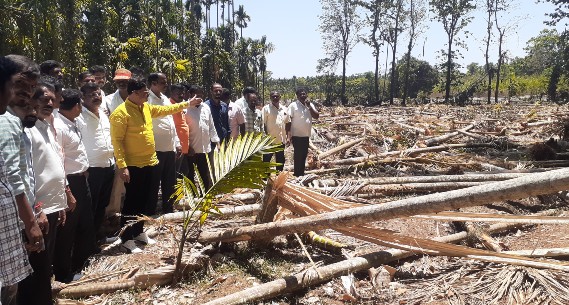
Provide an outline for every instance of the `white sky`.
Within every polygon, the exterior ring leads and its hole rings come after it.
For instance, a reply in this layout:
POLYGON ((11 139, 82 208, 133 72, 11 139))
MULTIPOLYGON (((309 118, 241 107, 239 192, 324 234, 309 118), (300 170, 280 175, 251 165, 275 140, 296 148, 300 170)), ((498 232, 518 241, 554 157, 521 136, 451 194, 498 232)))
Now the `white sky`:
MULTIPOLYGON (((319 0, 235 0, 236 9, 241 3, 251 19, 247 27, 243 31, 244 36, 259 39, 262 35, 267 35, 267 40, 275 45, 275 50, 267 56, 268 68, 275 78, 290 77, 313 76, 317 75, 316 70, 317 60, 325 57, 322 47, 321 37, 318 27, 320 22, 321 6, 319 0)), ((547 28, 542 22, 548 18, 543 14, 547 12, 552 12, 554 7, 548 3, 535 3, 535 0, 520 0, 517 8, 510 11, 504 15, 503 23, 509 23, 513 20, 518 20, 518 26, 508 34, 504 49, 509 52, 508 57, 525 56, 524 48, 528 39, 537 36, 542 29, 547 28)), ((468 46, 468 50, 461 49, 463 58, 457 61, 464 66, 472 62, 484 64, 484 45, 483 40, 486 29, 485 13, 479 10, 471 14, 474 18, 466 29, 473 34, 465 40, 468 46)), ((427 22, 425 32, 419 39, 414 49, 413 56, 429 61, 432 65, 441 61, 437 59, 439 49, 445 48, 446 35, 441 24, 434 22, 427 22)), ((347 74, 361 73, 374 70, 374 62, 370 47, 361 42, 353 51, 348 60, 347 74)), ((406 49, 407 43, 405 34, 398 47, 401 55, 406 49)), ((496 59, 497 47, 491 51, 491 59, 496 59)), ((385 62, 385 53, 380 60, 385 62)))

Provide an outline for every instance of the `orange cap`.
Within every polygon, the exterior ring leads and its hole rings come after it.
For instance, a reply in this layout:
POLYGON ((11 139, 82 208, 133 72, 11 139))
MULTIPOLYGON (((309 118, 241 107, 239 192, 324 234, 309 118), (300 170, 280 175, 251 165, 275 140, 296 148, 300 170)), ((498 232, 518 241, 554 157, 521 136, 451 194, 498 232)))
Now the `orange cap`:
POLYGON ((115 71, 115 75, 113 79, 114 80, 127 80, 131 78, 132 74, 129 70, 121 68, 115 71))

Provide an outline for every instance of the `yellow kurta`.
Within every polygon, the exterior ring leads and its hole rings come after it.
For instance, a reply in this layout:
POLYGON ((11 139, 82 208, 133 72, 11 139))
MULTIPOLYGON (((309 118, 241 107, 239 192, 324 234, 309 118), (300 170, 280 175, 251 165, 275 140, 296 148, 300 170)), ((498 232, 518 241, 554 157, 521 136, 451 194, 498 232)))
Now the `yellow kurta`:
POLYGON ((155 118, 179 112, 183 109, 189 107, 187 102, 165 106, 150 105, 145 102, 141 107, 127 99, 124 103, 117 107, 110 117, 111 130, 111 139, 118 168, 130 166, 140 167, 151 166, 158 164, 158 160, 155 151, 155 146, 153 130, 152 118, 155 118))

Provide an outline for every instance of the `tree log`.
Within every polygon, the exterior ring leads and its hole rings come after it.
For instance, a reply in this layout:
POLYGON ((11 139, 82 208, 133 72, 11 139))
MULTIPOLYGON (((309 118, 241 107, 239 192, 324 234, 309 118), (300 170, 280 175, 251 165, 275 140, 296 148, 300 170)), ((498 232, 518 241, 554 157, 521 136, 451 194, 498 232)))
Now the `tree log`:
MULTIPOLYGON (((302 289, 320 284, 328 281, 339 276, 353 273, 382 265, 394 261, 413 256, 413 253, 394 249, 371 253, 363 256, 349 259, 332 264, 316 268, 315 276, 309 276, 308 272, 304 272, 296 275, 292 275, 253 287, 206 303, 205 305, 233 305, 250 303, 258 301, 265 300, 281 295, 294 292, 302 289)), ((443 237, 435 238, 435 241, 450 243, 457 243, 467 238, 469 234, 462 232, 443 237)), ((495 233, 522 227, 521 225, 503 224, 497 224, 489 227, 488 232, 495 233)))
MULTIPOLYGON (((480 182, 487 181, 485 182, 507 180, 521 177, 529 173, 493 173, 483 174, 446 175, 430 176, 415 176, 393 177, 381 177, 365 179, 351 180, 355 182, 364 183, 373 185, 392 184, 421 183, 453 182, 480 182)), ((331 187, 340 185, 340 183, 346 182, 346 180, 332 179, 327 179, 323 180, 315 180, 310 183, 316 187, 331 187)))
MULTIPOLYGON (((278 198, 273 191, 273 180, 269 179, 266 186, 260 211, 257 215, 255 222, 257 224, 272 222, 277 212, 278 208, 278 198)), ((261 248, 267 246, 271 240, 271 238, 267 239, 264 239, 252 241, 250 244, 251 247, 261 248)))
POLYGON ((465 130, 458 130, 458 134, 459 133, 472 138, 478 140, 482 141, 483 140, 487 138, 483 136, 482 136, 472 133, 469 132, 465 130))
MULTIPOLYGON (((372 185, 366 185, 360 188, 350 195, 361 194, 374 194, 378 193, 391 196, 399 194, 434 192, 439 192, 460 189, 480 185, 487 184, 490 182, 441 182, 437 183, 418 183, 396 184, 372 185)), ((323 193, 332 193, 337 187, 324 187, 322 188, 315 188, 313 189, 323 193)))
MULTIPOLYGON (((220 213, 219 217, 227 216, 244 215, 251 215, 257 212, 261 209, 261 204, 250 204, 249 205, 239 206, 220 208, 220 213)), ((187 212, 175 212, 162 215, 155 220, 160 221, 169 221, 173 222, 182 221, 185 219, 187 212)), ((197 211, 192 218, 197 219, 201 216, 201 212, 197 211)), ((219 216, 216 214, 210 214, 209 217, 214 217, 219 216)))
POLYGON ((351 141, 329 150, 318 155, 318 159, 321 160, 327 157, 335 154, 347 149, 360 143, 366 139, 366 137, 351 141))
MULTIPOLYGON (((175 267, 174 265, 168 265, 136 275, 129 279, 109 281, 105 282, 65 287, 60 291, 54 291, 54 296, 58 294, 65 297, 78 298, 94 295, 114 292, 118 290, 124 290, 136 288, 139 289, 145 289, 155 285, 165 285, 171 283, 173 278, 175 267)), ((209 258, 201 253, 196 253, 191 255, 190 259, 182 263, 183 273, 187 274, 192 271, 201 269, 205 267, 209 258)))
POLYGON ((487 248, 485 249, 491 250, 499 253, 503 251, 499 243, 488 234, 482 227, 471 222, 465 222, 465 226, 468 233, 473 236, 487 248))
POLYGON ((392 122, 401 126, 402 127, 407 128, 413 130, 418 133, 423 135, 427 133, 427 131, 426 129, 417 127, 400 122, 399 121, 391 120, 392 122))
POLYGON ((542 258, 565 257, 569 257, 569 248, 550 248, 548 249, 539 249, 527 250, 507 251, 503 251, 503 253, 508 254, 524 256, 534 258, 542 258))
POLYGON ((320 163, 325 167, 335 167, 345 165, 352 165, 363 162, 372 162, 378 159, 388 158, 387 157, 403 155, 412 156, 423 153, 446 151, 446 150, 464 148, 473 148, 494 147, 494 145, 490 143, 469 143, 465 144, 452 144, 422 148, 417 148, 409 149, 398 151, 392 151, 379 154, 373 155, 366 157, 360 157, 341 160, 327 161, 321 161, 320 163))
MULTIPOLYGON (((492 202, 508 200, 516 200, 542 194, 548 194, 567 189, 569 182, 569 169, 562 169, 528 175, 518 178, 463 189, 411 198, 375 205, 371 205, 326 213, 276 222, 226 230, 219 232, 203 232, 199 238, 200 242, 229 241, 236 241, 266 238, 282 235, 358 224, 362 223, 444 211, 480 205, 492 202)), ((305 190, 305 196, 312 200, 335 201, 339 204, 349 204, 308 190, 305 190)))
POLYGON ((466 132, 471 129, 474 128, 474 124, 472 124, 454 132, 439 136, 435 137, 425 140, 425 144, 430 147, 431 146, 437 145, 461 134, 460 131, 462 131, 466 132))

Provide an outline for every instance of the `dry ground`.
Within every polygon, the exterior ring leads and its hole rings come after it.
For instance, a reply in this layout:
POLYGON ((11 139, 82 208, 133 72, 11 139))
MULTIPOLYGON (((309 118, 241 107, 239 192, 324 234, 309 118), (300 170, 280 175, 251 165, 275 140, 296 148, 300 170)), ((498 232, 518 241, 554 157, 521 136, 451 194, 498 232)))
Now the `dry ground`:
MULTIPOLYGON (((338 172, 320 174, 318 178, 351 179, 387 176, 409 176, 488 171, 488 164, 509 169, 527 169, 560 164, 532 163, 531 145, 562 136, 563 124, 557 123, 569 114, 567 106, 522 104, 501 104, 489 106, 471 106, 459 108, 437 105, 402 108, 335 108, 325 109, 321 118, 315 125, 317 130, 311 142, 322 152, 365 135, 367 139, 358 146, 328 159, 339 160, 357 156, 424 146, 425 139, 474 123, 477 134, 485 137, 483 141, 495 143, 494 148, 458 149, 420 155, 423 160, 397 160, 360 167, 351 167, 338 172), (415 127, 415 129, 400 125, 391 120, 415 127)), ((373 284, 367 271, 291 294, 257 304, 486 304, 523 303, 534 291, 539 297, 527 304, 555 303, 557 290, 538 290, 540 282, 531 279, 523 268, 517 269, 505 265, 486 263, 449 257, 416 256, 409 259, 389 264, 397 269, 391 282, 382 287, 373 284), (520 286, 519 290, 497 294, 490 288, 476 290, 493 281, 508 287, 520 286), (522 275, 517 284, 509 281, 521 271, 522 275), (512 294, 519 294, 517 300, 512 294)), ((270 248, 253 250, 245 242, 213 246, 209 268, 192 274, 176 287, 156 287, 143 291, 132 290, 92 297, 78 301, 60 299, 60 304, 200 304, 266 282, 305 270, 312 265, 295 238, 278 237, 270 248)), ((117 248, 108 249, 93 259, 84 272, 87 277, 138 267, 142 271, 173 263, 177 248, 174 235, 179 229, 179 224, 150 224, 153 229, 159 231, 156 245, 148 246, 142 254, 125 254, 117 248)), ((569 227, 565 225, 534 225, 493 237, 508 250, 569 247, 569 227)), ((464 212, 520 214, 529 214, 549 209, 557 209, 562 212, 568 207, 566 194, 552 194, 513 202, 490 202, 486 205, 465 209, 464 212)), ((375 225, 411 236, 430 238, 447 235, 461 230, 460 224, 439 221, 408 219, 393 219, 375 225)), ((341 254, 335 254, 307 245, 312 260, 318 264, 325 264, 385 248, 327 230, 320 234, 351 246, 341 254)), ((222 219, 209 219, 204 230, 217 230, 254 224, 254 216, 222 219)), ((385 202, 421 194, 401 194, 364 200, 373 203, 385 202)), ((444 143, 478 142, 466 136, 458 136, 444 143)), ((551 271, 550 275, 566 288, 565 274, 551 271)), ((475 239, 464 242, 470 246, 483 248, 475 239)), ((287 148, 287 165, 292 158, 291 149, 287 148)), ((319 169, 319 163, 310 162, 310 169, 319 169)))

